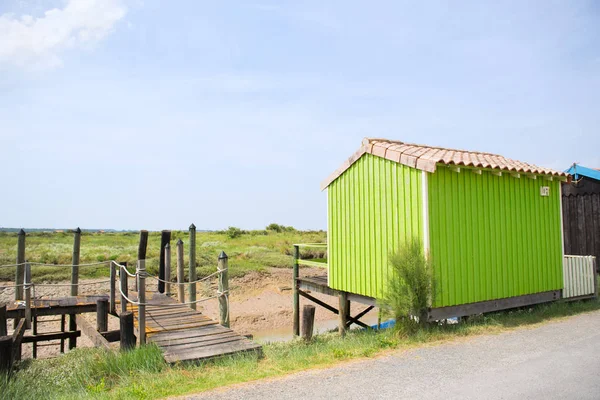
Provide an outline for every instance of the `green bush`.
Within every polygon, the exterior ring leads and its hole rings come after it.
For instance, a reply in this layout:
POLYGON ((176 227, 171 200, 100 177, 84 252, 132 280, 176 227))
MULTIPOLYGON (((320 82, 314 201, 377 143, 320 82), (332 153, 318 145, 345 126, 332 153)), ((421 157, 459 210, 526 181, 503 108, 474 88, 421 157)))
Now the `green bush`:
POLYGON ((240 237, 243 233, 243 231, 239 228, 229 226, 226 232, 226 233, 229 238, 234 239, 240 237))
POLYGON ((382 308, 396 319, 399 324, 405 321, 408 326, 417 324, 413 317, 417 317, 420 324, 425 325, 427 321, 427 314, 429 306, 435 301, 436 289, 436 284, 431 261, 425 256, 422 243, 419 239, 414 239, 401 246, 398 251, 390 256, 390 261, 392 272, 382 300, 382 308))

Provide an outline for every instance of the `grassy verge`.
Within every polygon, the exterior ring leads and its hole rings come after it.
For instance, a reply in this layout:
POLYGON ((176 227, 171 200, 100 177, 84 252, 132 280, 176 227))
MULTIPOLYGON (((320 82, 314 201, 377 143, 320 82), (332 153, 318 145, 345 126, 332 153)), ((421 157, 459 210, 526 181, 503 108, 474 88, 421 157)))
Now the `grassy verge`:
POLYGON ((344 340, 335 334, 318 335, 311 344, 305 344, 300 341, 264 345, 264 357, 260 360, 254 355, 241 355, 224 358, 196 365, 180 365, 170 366, 164 363, 158 349, 152 346, 122 354, 107 353, 93 349, 79 349, 56 359, 31 361, 23 363, 10 381, 3 380, 0 384, 0 397, 18 399, 80 398, 84 396, 100 399, 152 399, 203 391, 231 384, 278 376, 302 370, 329 366, 343 360, 371 357, 393 350, 406 349, 421 345, 475 335, 501 332, 513 328, 531 325, 563 317, 600 309, 600 301, 593 300, 573 303, 553 303, 515 311, 491 314, 472 318, 467 322, 453 325, 438 325, 409 334, 401 330, 374 332, 351 332, 344 340))
MULTIPOLYGON (((198 232, 196 251, 199 276, 204 276, 216 271, 217 255, 224 250, 229 256, 230 277, 242 276, 250 271, 261 271, 268 267, 290 268, 292 263, 292 244, 306 242, 326 242, 326 235, 325 231, 284 231, 263 230, 259 231, 240 231, 236 237, 231 237, 228 231, 216 232, 198 232)), ((110 260, 125 261, 131 263, 136 262, 139 234, 134 232, 112 233, 97 233, 83 232, 81 243, 81 263, 92 263, 110 260)), ((31 262, 54 264, 71 264, 73 235, 67 232, 34 232, 26 236, 26 258, 31 262)), ((17 248, 17 234, 0 232, 0 265, 15 264, 17 248)), ((47 281, 69 280, 70 268, 35 266, 32 270, 33 279, 47 281)), ((160 248, 160 232, 150 232, 149 236, 147 256, 147 267, 150 273, 157 274, 160 248)), ((107 265, 80 268, 80 278, 95 278, 108 276, 109 272, 107 265)), ((187 231, 172 231, 172 246, 180 239, 184 241, 185 262, 187 266, 189 250, 189 236, 187 231)), ((0 268, 0 280, 14 280, 14 268, 0 268)), ((309 257, 323 257, 322 253, 306 250, 312 254, 304 254, 309 257)))

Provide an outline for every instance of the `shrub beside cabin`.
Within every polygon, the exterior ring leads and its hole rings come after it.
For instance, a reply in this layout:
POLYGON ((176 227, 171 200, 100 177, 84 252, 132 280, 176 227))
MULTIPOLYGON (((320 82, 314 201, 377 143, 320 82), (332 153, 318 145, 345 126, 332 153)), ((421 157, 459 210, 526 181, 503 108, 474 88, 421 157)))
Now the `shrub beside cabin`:
POLYGON ((322 184, 322 189, 328 189, 328 286, 333 289, 380 299, 391 271, 387 256, 412 237, 419 237, 433 262, 437 281, 437 295, 430 314, 430 320, 484 312, 549 301, 560 298, 563 285, 563 249, 561 199, 561 181, 568 181, 568 174, 509 159, 493 154, 440 148, 380 139, 364 139, 359 150, 322 184))

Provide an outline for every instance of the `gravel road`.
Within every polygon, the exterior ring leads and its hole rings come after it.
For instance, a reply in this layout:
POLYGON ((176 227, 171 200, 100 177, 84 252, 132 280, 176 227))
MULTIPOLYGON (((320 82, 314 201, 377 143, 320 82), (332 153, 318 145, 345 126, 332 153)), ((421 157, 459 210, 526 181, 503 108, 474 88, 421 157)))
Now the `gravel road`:
POLYGON ((188 397, 188 399, 258 399, 263 400, 278 399, 329 399, 333 398, 356 399, 539 399, 600 399, 600 311, 538 326, 532 329, 521 329, 496 335, 487 335, 398 353, 375 359, 349 363, 329 369, 305 372, 278 379, 236 386, 230 389, 222 389, 188 397))

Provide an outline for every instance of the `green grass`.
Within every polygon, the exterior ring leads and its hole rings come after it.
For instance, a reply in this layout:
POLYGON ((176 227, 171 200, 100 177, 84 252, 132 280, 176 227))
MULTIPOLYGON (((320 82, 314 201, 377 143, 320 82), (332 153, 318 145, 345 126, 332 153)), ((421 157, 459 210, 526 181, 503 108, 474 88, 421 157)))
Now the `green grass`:
POLYGON ((48 399, 63 398, 72 399, 84 397, 103 399, 152 399, 203 391, 232 384, 279 376, 311 368, 327 367, 344 360, 372 357, 392 350, 407 349, 421 345, 481 334, 497 333, 518 327, 529 326, 559 318, 600 309, 600 301, 594 300, 581 302, 567 303, 559 302, 472 318, 465 322, 453 325, 439 325, 417 330, 414 334, 402 329, 377 332, 351 332, 343 339, 333 333, 316 336, 312 343, 306 344, 299 340, 287 343, 268 344, 264 346, 264 357, 259 359, 256 355, 237 355, 203 363, 170 366, 164 363, 158 349, 152 345, 129 353, 108 353, 94 349, 79 349, 55 359, 23 362, 14 374, 13 379, 0 381, 0 398, 48 399))
MULTIPOLYGON (((288 268, 292 266, 292 244, 300 242, 326 242, 326 235, 325 231, 281 231, 245 231, 241 236, 234 238, 228 236, 227 231, 219 232, 197 232, 196 251, 199 276, 204 276, 216 271, 217 255, 224 250, 229 256, 230 277, 242 276, 250 271, 262 271, 269 267, 288 268)), ((139 234, 134 232, 116 233, 91 233, 83 232, 81 241, 80 264, 110 260, 125 261, 131 263, 136 263, 139 234)), ((26 235, 26 257, 28 261, 51 264, 72 264, 73 233, 55 233, 37 232, 26 235)), ((0 265, 14 264, 16 259, 17 245, 17 233, 0 233, 0 265)), ((70 268, 33 266, 31 275, 39 280, 50 281, 68 280, 70 276, 70 268)), ((157 274, 158 270, 160 246, 160 232, 150 232, 147 253, 147 268, 151 274, 157 274)), ((187 231, 172 231, 171 239, 173 262, 175 266, 175 244, 179 238, 184 242, 185 263, 187 267, 189 250, 189 236, 187 231)), ((108 276, 109 271, 107 266, 80 267, 80 278, 95 278, 108 276)), ((0 280, 14 280, 15 268, 0 268, 0 280)), ((323 257, 323 251, 307 250, 303 253, 306 258, 323 257)))

